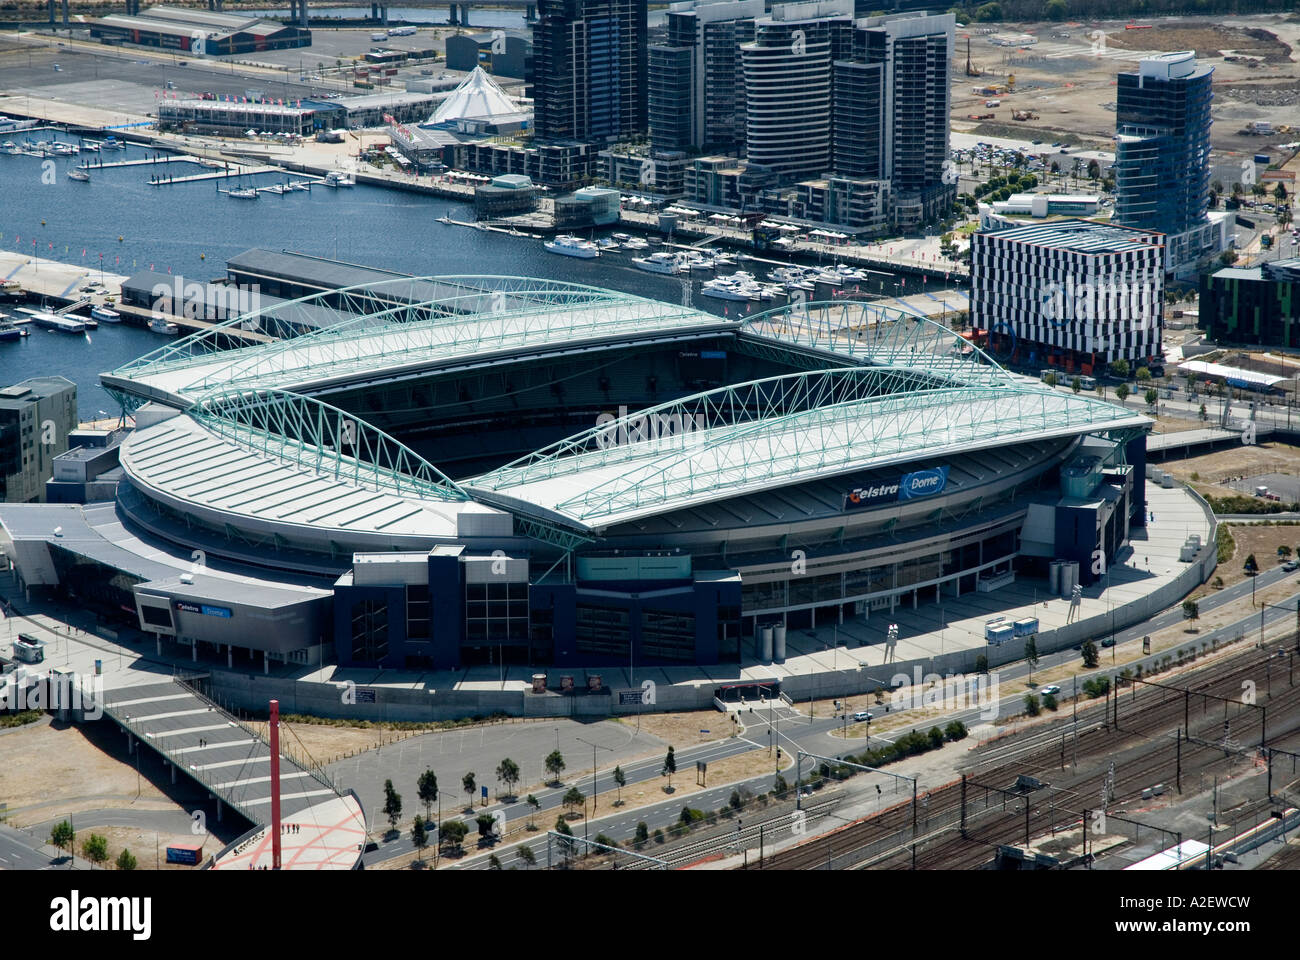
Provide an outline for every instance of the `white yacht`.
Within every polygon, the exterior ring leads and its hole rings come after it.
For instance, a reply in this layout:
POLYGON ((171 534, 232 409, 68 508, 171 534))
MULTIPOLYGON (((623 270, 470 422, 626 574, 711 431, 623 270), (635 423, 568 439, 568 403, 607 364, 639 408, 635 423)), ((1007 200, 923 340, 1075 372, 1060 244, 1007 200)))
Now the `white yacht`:
POLYGON ((577 236, 556 236, 553 240, 544 242, 544 247, 547 251, 562 255, 586 259, 594 258, 600 256, 600 249, 592 242, 583 240, 577 236))
POLYGON ((665 252, 658 252, 647 257, 633 258, 632 262, 639 269, 649 272, 661 274, 674 275, 681 272, 681 266, 677 255, 665 252))
POLYGON ((331 171, 325 175, 324 179, 321 181, 325 186, 342 188, 355 186, 356 180, 345 173, 337 171, 331 171))
POLYGON ((179 326, 160 317, 155 317, 149 321, 148 328, 153 332, 175 337, 179 332, 179 326))
POLYGON ((100 322, 113 323, 121 323, 121 315, 116 311, 106 306, 98 305, 91 309, 90 313, 91 317, 100 322))

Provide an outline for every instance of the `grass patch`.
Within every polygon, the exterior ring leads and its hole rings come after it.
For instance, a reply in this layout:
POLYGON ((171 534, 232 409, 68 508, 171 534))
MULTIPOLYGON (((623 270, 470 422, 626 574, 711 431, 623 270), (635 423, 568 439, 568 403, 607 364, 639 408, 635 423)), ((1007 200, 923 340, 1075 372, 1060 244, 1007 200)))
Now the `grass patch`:
POLYGON ((10 728, 22 726, 38 721, 42 716, 42 712, 37 710, 25 710, 20 712, 0 715, 0 728, 10 728))

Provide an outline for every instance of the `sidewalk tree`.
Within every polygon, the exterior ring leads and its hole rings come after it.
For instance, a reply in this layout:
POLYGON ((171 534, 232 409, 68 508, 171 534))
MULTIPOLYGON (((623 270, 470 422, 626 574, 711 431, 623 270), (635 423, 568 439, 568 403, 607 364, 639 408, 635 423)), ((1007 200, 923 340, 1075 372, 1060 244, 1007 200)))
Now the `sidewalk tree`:
POLYGON ((626 778, 625 773, 621 770, 621 766, 616 766, 612 774, 614 781, 618 789, 618 796, 616 802, 616 806, 621 806, 621 790, 626 784, 626 778))
POLYGON ((643 844, 649 840, 649 835, 648 825, 643 821, 639 821, 635 829, 634 840, 635 844, 643 844))
POLYGON ((509 758, 504 758, 496 769, 496 777, 506 786, 507 796, 515 797, 514 788, 520 778, 520 770, 518 764, 509 758))
POLYGON ((1199 605, 1197 601, 1192 599, 1185 599, 1182 604, 1182 611, 1185 619, 1194 621, 1199 619, 1199 605))
POLYGON ((1026 638, 1024 649, 1024 658, 1030 669, 1030 679, 1032 679, 1032 673, 1037 666, 1039 661, 1039 655, 1037 650, 1035 638, 1032 635, 1026 638))
POLYGON ((530 809, 528 825, 531 829, 534 825, 533 817, 540 807, 540 801, 534 794, 529 794, 525 801, 530 809))
POLYGON ((70 822, 66 819, 61 821, 52 828, 50 836, 50 843, 61 851, 73 849, 75 841, 75 833, 70 822))
POLYGON ((668 775, 668 790, 671 791, 672 787, 671 779, 677 768, 675 757, 674 748, 670 745, 667 752, 661 772, 661 776, 668 775))
POLYGON ((121 871, 132 871, 136 869, 138 865, 137 858, 131 854, 129 850, 124 848, 119 854, 115 862, 117 869, 121 871))
POLYGON ((108 859, 107 839, 101 835, 92 833, 82 845, 82 855, 94 865, 101 864, 108 859))
POLYGON ((402 799, 393 786, 392 779, 387 779, 384 786, 385 802, 383 808, 383 812, 387 818, 392 829, 396 829, 401 816, 402 808, 402 799))
POLYGON ((1258 572, 1258 565, 1254 554, 1250 553, 1246 559, 1243 568, 1244 572, 1252 575, 1258 572))
POLYGON ((1094 669, 1098 667, 1099 663, 1099 652, 1095 643, 1091 640, 1087 640, 1081 646, 1081 654, 1084 667, 1088 669, 1094 669))
POLYGON ((563 757, 560 751, 556 749, 549 754, 545 759, 544 763, 546 771, 551 775, 553 781, 558 782, 563 771, 566 765, 563 757))
POLYGON ((536 858, 531 848, 526 843, 517 849, 517 857, 524 863, 526 867, 532 867, 536 862, 536 858))
POLYGON ((457 820, 451 820, 441 824, 439 828, 439 843, 447 845, 454 849, 459 849, 468 832, 468 827, 464 822, 457 820))
POLYGON ((418 778, 417 789, 418 798, 426 807, 425 821, 430 820, 430 806, 437 801, 438 795, 437 777, 432 769, 428 769, 418 778))
POLYGON ((478 815, 475 819, 475 823, 477 827, 480 838, 486 840, 492 837, 493 831, 497 821, 493 815, 485 812, 478 815))
POLYGON ((1122 403, 1124 402, 1129 394, 1129 386, 1125 383, 1120 383, 1115 389, 1115 397, 1122 403))
POLYGON ((499 871, 503 869, 500 859, 494 854, 490 854, 488 862, 488 869, 490 870, 499 871))
POLYGON ((424 820, 421 816, 417 814, 414 820, 411 830, 411 840, 417 851, 418 862, 423 863, 423 850, 427 847, 429 839, 424 820))
POLYGON ((1076 394, 1080 393, 1082 388, 1082 383, 1080 377, 1076 376, 1072 378, 1070 386, 1073 393, 1076 394))
POLYGON ((1154 407, 1158 401, 1158 392, 1153 388, 1151 388, 1146 390, 1144 397, 1145 402, 1148 407, 1154 407))
POLYGON ((574 807, 585 803, 585 796, 578 787, 573 786, 563 795, 562 802, 567 812, 571 813, 574 807))
POLYGON ((464 775, 462 779, 462 789, 467 795, 469 799, 468 806, 472 811, 474 803, 474 796, 476 788, 476 774, 472 771, 464 775))

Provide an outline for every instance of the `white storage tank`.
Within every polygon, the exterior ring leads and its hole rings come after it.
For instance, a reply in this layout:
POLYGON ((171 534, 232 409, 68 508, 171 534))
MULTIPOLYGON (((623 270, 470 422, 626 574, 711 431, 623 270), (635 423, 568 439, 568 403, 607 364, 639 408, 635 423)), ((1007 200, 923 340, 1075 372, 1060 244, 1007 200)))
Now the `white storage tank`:
POLYGON ((773 630, 774 640, 773 659, 778 663, 783 663, 786 658, 786 639, 787 629, 784 624, 776 624, 773 630))
POLYGON ((759 654, 760 663, 769 663, 772 661, 773 649, 773 637, 774 631, 772 625, 764 625, 760 631, 760 636, 761 644, 759 654))

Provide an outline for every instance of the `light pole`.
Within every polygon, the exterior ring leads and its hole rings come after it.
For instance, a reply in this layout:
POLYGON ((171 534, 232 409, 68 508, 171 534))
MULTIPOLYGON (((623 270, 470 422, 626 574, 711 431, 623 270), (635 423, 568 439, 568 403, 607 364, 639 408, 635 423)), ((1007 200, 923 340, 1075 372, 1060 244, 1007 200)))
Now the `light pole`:
MULTIPOLYGON (((613 748, 588 741, 582 738, 575 738, 580 742, 588 745, 593 748, 593 776, 592 799, 592 817, 594 817, 597 801, 597 749, 612 750, 613 748)), ((589 826, 591 817, 584 817, 584 839, 587 839, 589 832, 589 826)))

